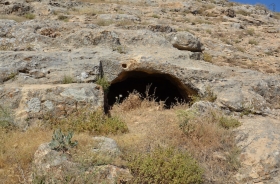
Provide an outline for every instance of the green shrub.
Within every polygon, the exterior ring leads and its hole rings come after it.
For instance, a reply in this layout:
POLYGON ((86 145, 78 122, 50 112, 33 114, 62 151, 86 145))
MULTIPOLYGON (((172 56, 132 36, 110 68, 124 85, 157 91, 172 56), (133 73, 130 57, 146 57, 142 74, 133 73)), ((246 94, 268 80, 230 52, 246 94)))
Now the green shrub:
POLYGON ((64 75, 62 80, 62 84, 69 84, 74 82, 72 81, 74 81, 72 76, 66 75, 64 75))
POLYGON ((249 29, 246 31, 248 35, 253 36, 255 34, 255 30, 253 29, 249 29))
POLYGON ((213 58, 210 54, 205 52, 204 54, 203 52, 203 60, 207 62, 210 62, 211 63, 213 58))
POLYGON ((228 164, 229 169, 233 171, 237 171, 241 166, 241 164, 239 158, 239 154, 240 156, 241 150, 237 147, 233 147, 229 152, 226 157, 228 164))
POLYGON ((13 126, 13 120, 11 111, 7 108, 1 105, 0 106, 0 128, 8 128, 12 126, 13 126))
POLYGON ((102 86, 102 88, 105 94, 109 92, 110 82, 104 77, 98 77, 96 83, 97 84, 101 86, 102 86))
POLYGON ((237 120, 231 117, 222 116, 219 120, 219 125, 224 128, 226 129, 235 128, 241 125, 241 123, 237 120))
POLYGON ((46 124, 51 126, 52 129, 59 128, 60 128, 65 131, 86 132, 88 132, 96 135, 97 134, 101 134, 105 135, 110 134, 115 134, 124 133, 128 132, 128 128, 126 124, 117 117, 109 117, 104 114, 101 110, 97 111, 88 110, 87 108, 82 108, 84 109, 79 109, 78 111, 73 113, 67 117, 62 119, 63 118, 56 117, 51 114, 49 114, 45 116, 45 120, 46 124))
POLYGON ((248 43, 252 45, 258 45, 258 42, 255 40, 249 40, 249 42, 248 43))
POLYGON ((114 22, 111 20, 101 20, 103 19, 99 20, 96 22, 97 25, 102 26, 108 26, 112 24, 114 22))
POLYGON ((113 51, 116 51, 121 54, 126 54, 127 52, 127 47, 125 46, 120 46, 122 45, 113 47, 113 51))
POLYGON ((155 18, 159 19, 161 17, 159 15, 155 14, 153 14, 152 17, 155 18))
POLYGON ((72 142, 71 140, 73 135, 73 132, 69 132, 67 136, 66 134, 64 135, 61 131, 61 129, 56 129, 53 134, 51 143, 48 145, 52 148, 51 149, 58 151, 62 151, 64 152, 77 145, 79 143, 76 141, 72 142))
POLYGON ((59 20, 67 22, 68 20, 68 16, 63 15, 59 15, 58 17, 58 21, 59 20))
POLYGON ((24 15, 25 18, 30 19, 34 19, 35 17, 35 15, 31 13, 28 13, 24 15))
POLYGON ((12 74, 11 72, 7 78, 9 80, 11 80, 12 78, 12 80, 16 78, 17 74, 16 72, 12 72, 12 74))
POLYGON ((236 46, 237 50, 244 53, 245 51, 246 50, 242 47, 238 46, 237 47, 236 46))
POLYGON ((187 153, 183 151, 173 148, 163 148, 159 147, 154 150, 147 153, 137 154, 130 157, 128 165, 134 177, 132 182, 137 183, 153 183, 170 184, 168 183, 177 184, 189 184, 202 183, 203 181, 202 176, 203 172, 196 161, 187 153))

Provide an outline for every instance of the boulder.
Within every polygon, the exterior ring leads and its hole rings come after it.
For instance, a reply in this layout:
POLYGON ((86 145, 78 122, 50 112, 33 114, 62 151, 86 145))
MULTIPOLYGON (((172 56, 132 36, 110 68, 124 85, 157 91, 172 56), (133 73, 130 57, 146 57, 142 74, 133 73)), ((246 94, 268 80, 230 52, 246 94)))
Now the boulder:
POLYGON ((192 34, 188 32, 179 32, 177 33, 171 33, 167 35, 167 39, 172 43, 173 47, 174 47, 180 50, 186 50, 194 52, 202 52, 204 49, 203 45, 197 37, 196 37, 192 34))
POLYGON ((167 25, 168 26, 162 25, 150 25, 149 24, 148 29, 155 32, 162 32, 166 33, 177 32, 176 29, 173 28, 167 25))
POLYGON ((219 107, 217 105, 211 102, 205 101, 201 101, 194 103, 191 107, 191 108, 189 109, 197 111, 200 114, 207 112, 210 109, 217 109, 218 111, 219 107))
POLYGON ((63 152, 58 152, 54 150, 52 150, 48 143, 43 143, 45 144, 41 144, 34 154, 34 158, 33 162, 34 170, 36 173, 36 175, 47 175, 53 168, 58 167, 62 165, 67 165, 72 166, 76 165, 73 163, 68 161, 70 155, 62 153, 63 152))
POLYGON ((103 108, 103 92, 100 86, 93 84, 64 84, 60 85, 35 85, 12 88, 10 87, 0 89, 1 94, 0 99, 1 103, 6 104, 11 104, 11 108, 17 112, 15 115, 15 123, 17 126, 25 129, 34 124, 40 123, 44 116, 48 116, 51 115, 57 117, 64 117, 70 114, 75 111, 79 108, 87 106, 93 110, 95 110, 99 108, 103 108))
MULTIPOLYGON (((33 172, 30 178, 31 182, 35 182, 52 183, 53 181, 57 181, 54 183, 64 183, 67 179, 68 183, 103 183, 110 184, 121 183, 125 183, 129 181, 132 177, 129 170, 130 169, 122 168, 112 165, 104 165, 84 167, 81 163, 76 163, 71 160, 75 155, 69 155, 71 154, 52 150, 48 142, 40 145, 34 155, 33 166, 33 172)), ((103 137, 96 137, 92 140, 102 140, 106 142, 102 147, 102 151, 112 153, 116 152, 116 148, 118 151, 118 155, 120 152, 116 146, 115 141, 109 138, 103 137)))
POLYGON ((11 28, 17 24, 17 22, 13 20, 7 20, 1 19, 0 22, 0 37, 6 37, 9 32, 11 28))
POLYGON ((93 149, 92 151, 98 154, 114 156, 113 157, 120 155, 121 152, 120 151, 117 144, 113 139, 105 137, 93 137, 93 140, 98 143, 97 144, 93 149))
POLYGON ((254 117, 252 118, 247 118, 241 119, 242 125, 236 131, 236 140, 241 151, 240 158, 243 167, 239 171, 235 176, 239 183, 243 181, 250 183, 268 182, 269 183, 278 183, 280 180, 280 134, 279 136, 280 129, 280 121, 267 117, 254 117))

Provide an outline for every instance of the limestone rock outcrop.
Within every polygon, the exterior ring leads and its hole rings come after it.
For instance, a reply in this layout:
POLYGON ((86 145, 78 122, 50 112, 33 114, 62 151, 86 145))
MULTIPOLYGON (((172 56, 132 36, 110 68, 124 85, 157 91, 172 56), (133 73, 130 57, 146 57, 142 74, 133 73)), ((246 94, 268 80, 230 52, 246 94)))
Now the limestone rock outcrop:
MULTIPOLYGON (((187 100, 194 95, 204 95, 209 87, 218 98, 212 103, 199 102, 194 105, 202 111, 205 107, 210 106, 238 116, 246 115, 240 128, 236 129, 238 145, 242 148, 241 159, 243 167, 235 177, 239 183, 243 181, 272 183, 279 181, 279 146, 280 92, 279 33, 280 29, 279 14, 268 10, 261 6, 245 5, 221 0, 202 2, 192 0, 185 2, 153 0, 142 1, 138 0, 110 1, 105 0, 98 3, 87 3, 76 0, 0 0, 0 105, 4 105, 15 113, 12 123, 25 130, 34 125, 40 124, 43 116, 48 113, 61 117, 65 117, 78 108, 86 106, 93 110, 106 106, 106 99, 101 86, 94 84, 101 76, 113 84, 129 78, 128 72, 143 72, 147 74, 163 75, 174 84, 187 100), (228 17, 225 11, 229 9, 233 10, 228 17)), ((64 164, 66 168, 76 167, 75 163, 69 162, 69 158, 50 150, 47 145, 42 145, 35 157, 50 158, 46 155, 54 154, 49 164, 38 160, 34 162, 41 167, 54 167, 58 169, 64 164)), ((127 173, 127 170, 110 165, 90 168, 87 173, 95 173, 96 169, 103 172, 107 179, 116 177, 120 173, 127 173)), ((120 152, 108 138, 97 138, 104 142, 95 150, 111 149, 116 155, 120 152)), ((218 152, 215 157, 222 159, 218 152)))
MULTIPOLYGON (((39 146, 34 155, 33 166, 33 173, 30 179, 31 182, 42 181, 45 183, 52 183, 54 180, 57 183, 62 183, 66 180, 71 183, 88 183, 86 182, 95 183, 100 183, 113 184, 119 182, 125 182, 129 181, 132 177, 128 169, 122 168, 112 165, 102 165, 92 166, 85 169, 80 163, 72 162, 70 153, 65 153, 52 150, 48 143, 44 143, 39 146)), ((93 141, 98 139, 99 140, 104 140, 111 143, 115 140, 104 137, 95 137, 93 141)), ((115 152, 118 147, 110 148, 106 145, 106 152, 115 152)), ((115 157, 117 155, 111 155, 111 157, 115 157)), ((111 154, 105 154, 108 156, 111 154)), ((117 153, 120 154, 120 152, 117 153)))

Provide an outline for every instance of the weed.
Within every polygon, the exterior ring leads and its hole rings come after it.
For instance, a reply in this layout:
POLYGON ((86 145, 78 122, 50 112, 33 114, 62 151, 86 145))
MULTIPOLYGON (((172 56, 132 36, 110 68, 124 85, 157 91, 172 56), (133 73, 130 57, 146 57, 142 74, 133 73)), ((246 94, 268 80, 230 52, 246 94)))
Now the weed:
POLYGON ((105 94, 107 94, 109 92, 110 82, 105 78, 107 77, 98 77, 96 83, 97 84, 101 86, 102 86, 102 88, 105 94))
POLYGON ((62 80, 62 84, 69 84, 74 82, 74 80, 72 76, 68 75, 64 75, 62 80))
POLYGON ((32 163, 34 154, 39 145, 45 142, 49 141, 50 135, 51 137, 51 132, 47 130, 38 128, 29 129, 26 131, 13 130, 9 131, 0 128, 0 166, 1 170, 0 175, 0 184, 3 180, 5 184, 6 183, 27 183, 28 178, 30 173, 31 163, 32 163))
POLYGON ((87 109, 89 108, 84 108, 82 109, 78 109, 77 112, 73 112, 72 114, 67 117, 62 119, 63 118, 56 117, 51 114, 46 115, 45 117, 45 121, 46 125, 48 125, 53 129, 60 128, 64 131, 86 132, 97 135, 102 134, 102 135, 113 134, 119 134, 128 132, 128 129, 126 124, 119 118, 114 116, 112 117, 107 117, 101 110, 95 111, 91 111, 87 109))
POLYGON ((71 140, 73 135, 73 132, 69 132, 67 136, 66 134, 64 135, 61 131, 61 129, 56 129, 53 134, 52 139, 52 140, 49 144, 50 148, 57 151, 62 151, 64 152, 77 145, 79 143, 76 141, 72 142, 71 140))
POLYGON ((203 183, 202 174, 203 172, 196 161, 187 153, 185 151, 179 150, 175 148, 165 148, 159 147, 147 153, 138 154, 131 156, 128 161, 128 165, 134 176, 133 182, 138 183, 161 183, 165 184, 172 183, 183 183, 187 184, 194 183, 203 183))
POLYGON ((8 77, 7 80, 15 79, 16 75, 17 77, 17 72, 11 72, 8 77))
POLYGON ((237 120, 231 117, 222 116, 219 120, 219 125, 224 128, 226 129, 235 128, 241 125, 241 123, 237 120))
MULTIPOLYGON (((237 170, 240 166, 238 158, 239 152, 234 140, 234 133, 227 127, 236 127, 238 123, 236 121, 230 120, 230 123, 223 126, 219 125, 227 119, 232 119, 225 116, 220 112, 216 110, 210 109, 203 113, 198 113, 195 111, 183 111, 179 114, 180 122, 180 128, 184 133, 186 137, 186 146, 192 155, 201 163, 207 168, 209 164, 211 171, 208 170, 207 175, 211 175, 215 178, 225 178, 228 174, 237 170), (219 151, 223 155, 225 155, 225 160, 221 160, 217 161, 212 157, 214 152, 219 151), (220 172, 222 171, 225 175, 220 172)), ((218 183, 223 183, 221 179, 218 183)))
POLYGON ((204 20, 199 18, 195 18, 193 21, 195 22, 192 23, 193 25, 198 24, 212 24, 212 22, 204 20), (195 24, 193 24, 193 23, 194 23, 195 24))
POLYGON ((114 22, 110 20, 103 20, 101 19, 97 21, 96 24, 100 26, 108 26, 112 24, 114 22))
POLYGON ((161 17, 159 15, 155 14, 154 13, 151 17, 159 19, 161 17))
POLYGON ((245 51, 246 50, 242 47, 238 46, 237 47, 236 46, 237 50, 244 53, 245 51))
POLYGON ((58 21, 59 20, 67 22, 68 20, 68 16, 63 15, 59 15, 58 17, 58 21))
POLYGON ((207 28, 206 33, 211 34, 212 34, 212 31, 208 29, 207 28))
POLYGON ((35 17, 35 15, 31 13, 28 13, 24 15, 25 18, 30 19, 34 19, 35 17))
POLYGON ((194 131, 195 125, 192 124, 191 121, 193 119, 197 116, 197 112, 193 111, 188 110, 190 111, 187 112, 183 111, 179 111, 178 115, 181 120, 181 122, 179 126, 181 130, 182 130, 184 134, 188 135, 192 133, 194 131))
POLYGON ((127 47, 126 46, 118 45, 120 46, 115 46, 113 47, 113 51, 116 51, 121 54, 126 54, 127 52, 127 47))
POLYGON ((229 45, 231 45, 231 44, 230 40, 223 38, 220 40, 229 45))
POLYGON ((255 34, 255 30, 252 28, 253 29, 249 29, 245 32, 249 35, 252 36, 255 34))
POLYGON ((5 51, 12 50, 13 46, 11 43, 6 43, 8 44, 3 45, 5 44, 1 45, 0 46, 0 51, 5 51))
POLYGON ((0 128, 9 128, 13 126, 13 119, 12 114, 10 109, 1 105, 0 106, 0 128))
POLYGON ((4 14, 0 15, 0 19, 4 19, 13 20, 17 22, 22 22, 28 20, 24 17, 13 15, 5 15, 7 14, 3 15, 4 14))
POLYGON ((210 62, 211 63, 213 58, 212 55, 211 55, 208 53, 204 52, 203 55, 203 60, 207 62, 210 62))
POLYGON ((258 45, 258 42, 256 40, 250 39, 248 42, 249 44, 254 45, 258 45))
POLYGON ((121 111, 129 111, 137 109, 152 107, 156 107, 158 110, 162 110, 164 107, 164 101, 158 102, 157 103, 156 98, 154 94, 150 94, 149 92, 151 85, 147 85, 146 88, 145 94, 140 94, 139 92, 135 91, 131 92, 126 98, 121 100, 122 96, 118 97, 116 97, 116 102, 115 107, 119 109, 121 111), (121 105, 120 103, 121 101, 121 105))
POLYGON ((226 156, 227 160, 229 164, 228 165, 230 170, 235 171, 237 171, 241 166, 240 160, 238 158, 241 152, 241 150, 237 147, 233 147, 226 156))

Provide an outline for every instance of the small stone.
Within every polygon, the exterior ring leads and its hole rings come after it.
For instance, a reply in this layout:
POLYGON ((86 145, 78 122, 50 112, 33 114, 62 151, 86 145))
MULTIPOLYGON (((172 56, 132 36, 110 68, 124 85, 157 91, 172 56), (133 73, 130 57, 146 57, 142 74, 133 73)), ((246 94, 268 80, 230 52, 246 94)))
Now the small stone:
POLYGON ((41 109, 41 101, 37 98, 33 98, 31 99, 27 102, 28 108, 28 110, 32 112, 36 112, 38 113, 41 109))

